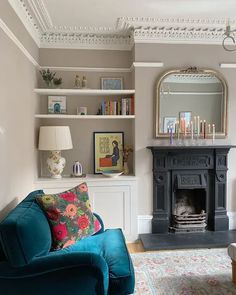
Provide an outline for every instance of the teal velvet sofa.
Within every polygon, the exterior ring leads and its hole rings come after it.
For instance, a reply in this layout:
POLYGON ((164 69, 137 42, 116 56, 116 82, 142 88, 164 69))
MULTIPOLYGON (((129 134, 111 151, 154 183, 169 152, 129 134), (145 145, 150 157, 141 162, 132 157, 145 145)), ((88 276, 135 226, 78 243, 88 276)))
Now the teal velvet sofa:
POLYGON ((36 195, 44 193, 41 191, 35 191, 31 193, 19 204, 10 213, 0 224, 0 294, 9 295, 57 295, 55 294, 78 295, 108 294, 121 295, 132 294, 134 291, 134 271, 131 259, 127 250, 123 234, 120 229, 113 229, 105 230, 101 218, 97 216, 102 225, 102 229, 94 235, 84 239, 67 248, 55 251, 51 251, 52 240, 50 228, 46 217, 37 203, 35 199, 36 195))

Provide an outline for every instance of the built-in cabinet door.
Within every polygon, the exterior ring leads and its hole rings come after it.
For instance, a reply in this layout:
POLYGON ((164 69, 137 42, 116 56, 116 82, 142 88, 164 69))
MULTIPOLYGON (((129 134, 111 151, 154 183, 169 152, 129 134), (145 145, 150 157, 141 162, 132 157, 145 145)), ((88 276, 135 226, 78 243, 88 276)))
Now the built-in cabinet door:
POLYGON ((91 187, 89 191, 90 195, 90 200, 93 211, 97 213, 103 217, 103 221, 106 228, 121 228, 126 236, 131 235, 131 200, 130 187, 123 185, 124 186, 106 187, 108 186, 100 187, 91 187))

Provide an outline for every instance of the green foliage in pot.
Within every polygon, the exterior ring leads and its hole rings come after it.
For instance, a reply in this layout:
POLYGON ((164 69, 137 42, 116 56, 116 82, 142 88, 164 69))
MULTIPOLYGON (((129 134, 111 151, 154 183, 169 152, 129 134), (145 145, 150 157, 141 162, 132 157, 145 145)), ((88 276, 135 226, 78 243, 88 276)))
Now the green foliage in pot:
POLYGON ((51 85, 54 78, 56 74, 56 72, 52 72, 48 69, 46 70, 44 70, 40 71, 40 73, 44 81, 47 85, 48 86, 50 86, 51 85))
POLYGON ((59 87, 62 83, 62 78, 61 77, 59 78, 55 78, 54 77, 53 82, 56 87, 59 87))

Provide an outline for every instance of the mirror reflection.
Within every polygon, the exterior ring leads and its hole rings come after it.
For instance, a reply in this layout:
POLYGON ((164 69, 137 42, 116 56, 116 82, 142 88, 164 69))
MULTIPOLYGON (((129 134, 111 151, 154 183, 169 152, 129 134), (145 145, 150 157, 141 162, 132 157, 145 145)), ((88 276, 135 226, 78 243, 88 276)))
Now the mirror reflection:
POLYGON ((188 68, 190 69, 174 70, 164 73, 158 82, 157 86, 156 119, 156 137, 163 137, 168 136, 171 132, 176 134, 181 133, 187 136, 201 136, 205 138, 212 136, 226 136, 226 125, 227 88, 226 83, 223 77, 216 72, 211 70, 199 70, 196 68, 188 68))

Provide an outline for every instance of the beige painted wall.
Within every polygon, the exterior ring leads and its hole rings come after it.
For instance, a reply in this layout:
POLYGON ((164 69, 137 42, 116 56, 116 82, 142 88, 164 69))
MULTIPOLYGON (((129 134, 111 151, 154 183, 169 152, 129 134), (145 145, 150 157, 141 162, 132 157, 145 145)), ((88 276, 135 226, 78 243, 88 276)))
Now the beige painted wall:
POLYGON ((130 67, 132 63, 132 51, 106 50, 87 50, 65 49, 45 49, 41 48, 39 52, 40 56, 40 66, 60 66, 83 67, 130 67))
MULTIPOLYGON (((152 214, 152 159, 151 152, 145 148, 150 145, 157 145, 161 141, 154 138, 154 109, 155 87, 158 77, 165 71, 172 68, 195 66, 206 68, 208 67, 221 72, 224 76, 228 84, 229 96, 229 135, 227 140, 219 140, 220 143, 229 142, 236 145, 236 134, 233 129, 236 123, 236 119, 235 115, 236 109, 236 98, 235 100, 236 86, 235 82, 236 76, 236 69, 221 69, 218 63, 227 62, 235 62, 235 55, 224 51, 221 46, 195 45, 182 45, 152 44, 135 44, 135 62, 164 62, 164 68, 136 68, 135 72, 136 106, 135 135, 135 146, 136 150, 135 157, 135 168, 136 174, 139 178, 138 187, 138 214, 152 214)), ((236 202, 235 198, 236 190, 236 149, 231 149, 229 156, 228 187, 228 211, 236 211, 236 202)))
MULTIPOLYGON (((0 181, 0 219, 13 207, 29 192, 33 189, 33 185, 35 174, 34 126, 34 118, 33 118, 35 98, 33 94, 33 89, 36 84, 36 77, 35 68, 9 37, 0 29, 0 49, 1 53, 0 58, 0 86, 1 90, 0 95, 0 181)), ((0 6, 0 15, 14 32, 23 43, 31 52, 37 59, 37 51, 32 40, 25 36, 25 30, 7 3, 7 1, 1 1, 0 6), (24 44, 25 37, 27 40, 24 44)))

